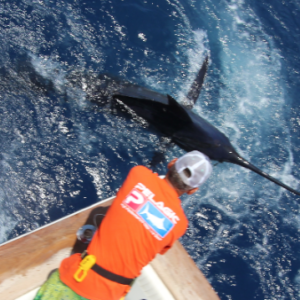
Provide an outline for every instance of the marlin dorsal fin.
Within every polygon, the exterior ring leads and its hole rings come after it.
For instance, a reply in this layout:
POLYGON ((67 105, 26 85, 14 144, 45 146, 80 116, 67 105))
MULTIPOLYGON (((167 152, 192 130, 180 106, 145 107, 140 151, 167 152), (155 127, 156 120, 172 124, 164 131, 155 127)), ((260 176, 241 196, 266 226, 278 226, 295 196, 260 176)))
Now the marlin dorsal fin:
POLYGON ((190 116, 185 108, 177 102, 174 98, 169 95, 167 95, 168 99, 169 108, 172 109, 173 112, 176 113, 176 117, 181 119, 181 120, 190 123, 188 122, 192 122, 190 116))
POLYGON ((208 67, 208 62, 209 58, 210 57, 206 56, 201 68, 198 73, 194 81, 191 86, 189 91, 187 95, 187 100, 188 98, 189 103, 187 106, 187 108, 192 108, 196 102, 200 94, 207 71, 208 67))

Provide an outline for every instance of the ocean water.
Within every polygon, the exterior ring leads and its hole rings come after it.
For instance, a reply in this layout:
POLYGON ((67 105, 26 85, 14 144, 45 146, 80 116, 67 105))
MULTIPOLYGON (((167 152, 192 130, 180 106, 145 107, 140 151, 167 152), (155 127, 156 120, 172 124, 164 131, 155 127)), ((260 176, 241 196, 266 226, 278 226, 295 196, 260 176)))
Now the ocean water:
MULTIPOLYGON (((0 1, 0 243, 16 237, 114 194, 125 178, 131 167, 140 164, 149 164, 155 152, 161 148, 162 137, 145 124, 115 113, 106 107, 97 107, 89 101, 89 92, 96 89, 96 76, 106 73, 174 97, 180 102, 186 94, 206 55, 210 57, 205 86, 193 110, 226 134, 240 154, 261 169, 296 189, 300 189, 299 157, 300 145, 299 137, 300 113, 298 104, 300 75, 300 3, 296 0, 229 1, 217 0, 151 0, 109 1, 16 0, 0 1)), ((221 299, 300 299, 300 216, 299 197, 292 194, 254 173, 235 165, 224 163, 215 165, 212 177, 195 195, 183 198, 183 206, 189 219, 189 228, 181 242, 211 283, 221 299)), ((160 175, 166 172, 167 161, 184 153, 178 146, 167 147, 165 159, 154 168, 160 175)))

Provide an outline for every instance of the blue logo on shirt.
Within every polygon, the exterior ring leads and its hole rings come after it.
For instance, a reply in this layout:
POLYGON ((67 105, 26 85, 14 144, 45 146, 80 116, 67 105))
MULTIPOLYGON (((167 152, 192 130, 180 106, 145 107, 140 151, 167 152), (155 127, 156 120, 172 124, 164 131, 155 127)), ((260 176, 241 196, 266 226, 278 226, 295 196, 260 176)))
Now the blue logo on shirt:
POLYGON ((174 224, 153 204, 149 201, 147 201, 141 208, 138 212, 138 214, 153 230, 163 238, 167 235, 170 230, 174 227, 174 224))

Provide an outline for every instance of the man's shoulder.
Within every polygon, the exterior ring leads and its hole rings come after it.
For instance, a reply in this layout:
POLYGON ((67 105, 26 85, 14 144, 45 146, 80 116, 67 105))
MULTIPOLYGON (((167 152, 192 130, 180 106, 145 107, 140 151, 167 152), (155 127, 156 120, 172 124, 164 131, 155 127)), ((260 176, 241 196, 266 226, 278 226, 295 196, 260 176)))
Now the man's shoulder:
POLYGON ((141 165, 140 165, 133 167, 130 171, 127 177, 127 180, 132 180, 142 182, 142 183, 147 182, 156 182, 159 178, 157 173, 153 173, 153 171, 146 167, 141 165))
POLYGON ((149 169, 146 167, 142 165, 139 165, 134 167, 130 170, 130 174, 132 173, 136 174, 137 173, 144 173, 153 174, 153 172, 149 169))

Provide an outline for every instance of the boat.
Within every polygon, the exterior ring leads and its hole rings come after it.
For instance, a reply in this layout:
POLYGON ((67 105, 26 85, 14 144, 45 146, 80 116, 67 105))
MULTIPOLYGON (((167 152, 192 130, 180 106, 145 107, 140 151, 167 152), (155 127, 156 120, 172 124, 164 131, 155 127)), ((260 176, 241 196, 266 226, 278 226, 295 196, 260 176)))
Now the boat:
MULTIPOLYGON (((46 280, 51 271, 59 267, 61 261, 65 258, 69 256, 74 246, 78 241, 77 236, 78 229, 86 224, 88 218, 92 211, 96 208, 102 209, 111 205, 115 197, 111 197, 28 233, 8 241, 0 245, 0 255, 1 259, 0 270, 0 299, 11 300, 33 300, 39 288, 46 280)), ((144 268, 124 300, 215 300, 220 300, 218 296, 205 277, 185 250, 178 240, 169 251, 163 255, 158 254, 152 262, 144 268)))

